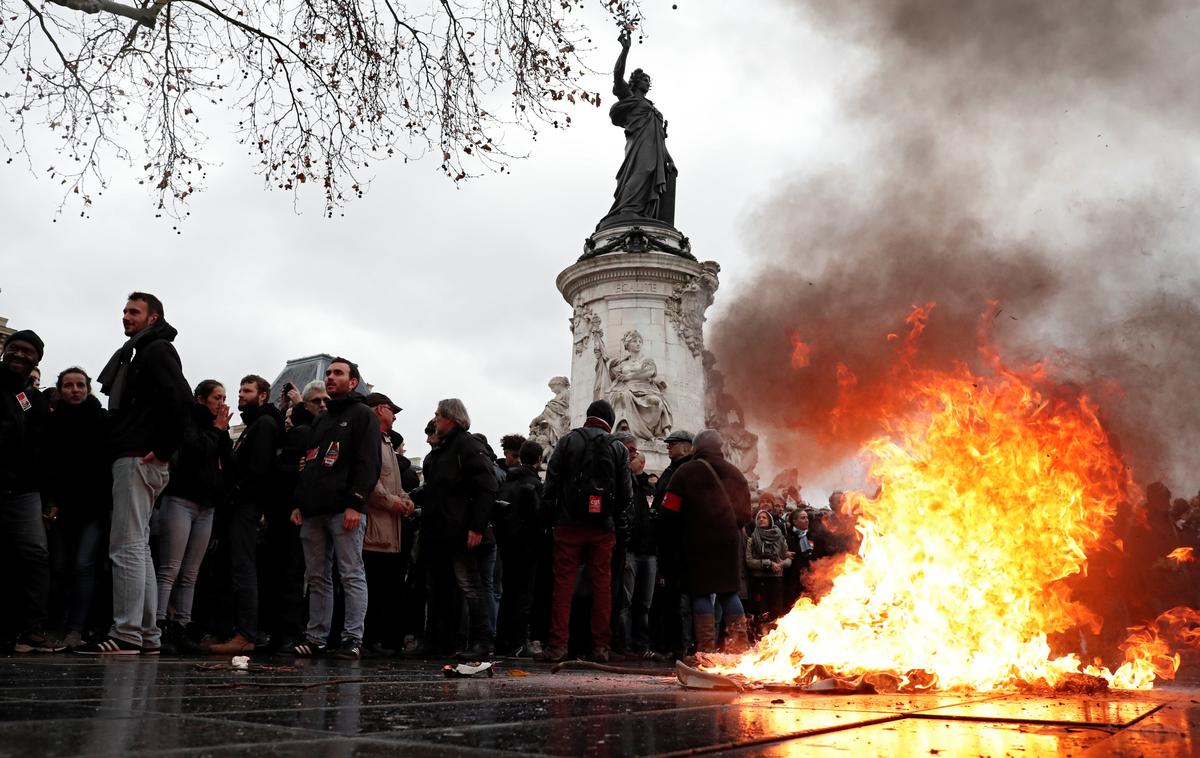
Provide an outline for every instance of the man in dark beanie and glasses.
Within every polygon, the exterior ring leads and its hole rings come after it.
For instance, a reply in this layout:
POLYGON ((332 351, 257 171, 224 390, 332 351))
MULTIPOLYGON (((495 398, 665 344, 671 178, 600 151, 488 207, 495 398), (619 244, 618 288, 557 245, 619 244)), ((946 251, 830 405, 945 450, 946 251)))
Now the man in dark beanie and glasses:
POLYGON ((43 357, 44 343, 32 330, 21 330, 12 334, 5 343, 0 358, 0 545, 21 568, 21 575, 9 584, 17 599, 1 632, 7 640, 14 630, 18 635, 13 649, 17 652, 53 652, 64 649, 63 643, 48 638, 42 630, 46 622, 49 587, 49 560, 41 494, 45 479, 41 448, 42 431, 46 420, 46 403, 41 393, 30 384, 30 376, 43 357))

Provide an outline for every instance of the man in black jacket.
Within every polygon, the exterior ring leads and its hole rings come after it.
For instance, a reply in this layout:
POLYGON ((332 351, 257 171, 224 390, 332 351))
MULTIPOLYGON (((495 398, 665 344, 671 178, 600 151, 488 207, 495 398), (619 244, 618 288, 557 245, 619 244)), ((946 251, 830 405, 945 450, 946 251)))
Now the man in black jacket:
MULTIPOLYGON (((692 623, 690 599, 685 596, 682 590, 680 570, 680 535, 666 530, 656 530, 658 557, 656 568, 658 587, 653 600, 651 612, 659 649, 671 653, 676 657, 683 657, 690 645, 692 623)), ((665 440, 670 463, 661 475, 655 489, 650 512, 661 515, 663 502, 671 477, 683 464, 691 460, 692 434, 683 430, 673 430, 665 440)))
POLYGON ((9 612, 9 621, 17 628, 0 630, 6 637, 12 630, 19 634, 14 648, 17 652, 53 652, 63 649, 64 645, 44 635, 49 588, 49 560, 41 494, 45 483, 42 434, 46 418, 46 405, 42 394, 29 383, 31 373, 41 360, 44 349, 41 339, 31 330, 22 330, 11 335, 5 343, 0 359, 0 539, 0 543, 23 572, 10 583, 17 596, 17 603, 9 612))
POLYGON ((650 626, 650 612, 656 584, 657 562, 656 514, 652 509, 654 490, 645 471, 646 459, 639 451, 630 463, 633 480, 633 500, 630 519, 631 527, 622 573, 623 600, 620 616, 624 634, 633 654, 644 657, 651 653, 650 626))
POLYGON ((309 593, 309 620, 304 639, 291 648, 294 655, 311 656, 324 651, 331 630, 333 607, 332 562, 336 556, 345 602, 342 640, 337 655, 348 659, 361 658, 368 594, 362 555, 367 499, 379 479, 381 468, 380 424, 375 414, 366 406, 364 397, 353 392, 362 380, 357 365, 344 358, 334 358, 326 372, 326 389, 330 397, 327 408, 314 422, 295 494, 296 505, 291 520, 301 528, 309 593))
POLYGON ((548 464, 544 492, 543 509, 554 517, 554 585, 549 646, 539 658, 558 662, 567 656, 570 613, 576 578, 581 564, 586 560, 592 587, 592 649, 594 659, 602 663, 609 660, 612 587, 611 564, 617 530, 627 530, 627 516, 632 496, 627 447, 610 434, 616 415, 606 400, 597 400, 588 407, 585 423, 560 439, 548 464), (599 470, 609 471, 607 482, 583 481, 591 480, 599 470))
MULTIPOLYGON (((449 569, 467 604, 469 625, 468 647, 459 654, 462 659, 479 660, 491 655, 495 636, 495 618, 483 577, 490 554, 494 568, 495 544, 485 544, 498 485, 493 457, 486 446, 469 433, 470 419, 462 400, 451 398, 439 401, 434 418, 438 444, 425 459, 423 469, 426 484, 413 493, 413 501, 426 512, 422 524, 422 550, 430 550, 428 569, 435 583, 449 569)), ((444 592, 430 591, 429 629, 426 634, 426 644, 436 644, 436 637, 453 629, 452 605, 444 592)))
POLYGON ((504 590, 500 604, 497 623, 497 646, 502 655, 529 655, 529 618, 534 594, 539 547, 544 530, 539 521, 542 496, 542 482, 538 473, 543 451, 539 442, 523 441, 519 448, 516 463, 508 466, 506 481, 500 489, 493 521, 504 573, 504 590))
POLYGON ((227 641, 209 646, 210 652, 221 654, 239 654, 252 651, 264 642, 260 637, 257 540, 260 521, 280 494, 277 490, 277 457, 283 436, 283 420, 277 409, 269 402, 270 384, 263 377, 251 374, 241 378, 238 397, 238 409, 245 428, 233 447, 234 481, 229 536, 232 587, 235 603, 235 634, 227 641))
POLYGON ((108 394, 112 423, 107 446, 113 461, 113 515, 109 541, 112 566, 114 624, 106 638, 76 649, 77 653, 96 655, 158 653, 161 637, 156 621, 157 585, 149 544, 149 524, 155 500, 169 481, 168 462, 181 443, 193 395, 182 373, 180 357, 171 343, 178 332, 166 322, 162 302, 151 293, 131 292, 124 309, 122 321, 127 341, 116 351, 99 376, 103 393, 108 394))

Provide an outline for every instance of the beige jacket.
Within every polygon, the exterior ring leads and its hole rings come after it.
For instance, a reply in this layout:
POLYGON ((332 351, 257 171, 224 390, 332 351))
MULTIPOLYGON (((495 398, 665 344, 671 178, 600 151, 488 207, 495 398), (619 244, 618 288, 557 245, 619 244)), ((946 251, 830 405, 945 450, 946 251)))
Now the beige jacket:
POLYGON ((388 553, 396 553, 400 551, 401 543, 401 515, 388 511, 392 498, 403 494, 400 469, 394 452, 388 440, 384 439, 381 443, 382 447, 382 464, 380 478, 367 500, 367 522, 363 545, 363 550, 388 553))

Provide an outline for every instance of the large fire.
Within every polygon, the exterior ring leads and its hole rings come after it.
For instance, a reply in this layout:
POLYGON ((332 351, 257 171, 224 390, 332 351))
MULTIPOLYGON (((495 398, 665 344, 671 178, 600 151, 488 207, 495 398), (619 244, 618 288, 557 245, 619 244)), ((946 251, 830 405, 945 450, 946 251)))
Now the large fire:
POLYGON ((1114 450, 1088 396, 1050 381, 1038 368, 1023 373, 1003 366, 993 350, 984 350, 992 370, 979 374, 961 365, 949 371, 917 370, 910 360, 931 306, 913 311, 908 339, 897 347, 898 369, 890 398, 874 399, 874 409, 882 407, 881 434, 865 446, 870 480, 880 487, 874 496, 851 492, 847 511, 857 513, 861 547, 840 566, 827 594, 815 601, 804 596, 750 652, 736 659, 714 657, 706 669, 760 683, 802 685, 827 676, 889 679, 893 688, 964 688, 988 690, 1028 683, 1054 687, 1078 673, 1101 677, 1114 688, 1149 689, 1156 677, 1171 677, 1180 664, 1153 624, 1136 630, 1123 647, 1125 661, 1114 670, 1082 662, 1077 654, 1053 655, 1049 636, 1080 625, 1094 624, 1097 616, 1071 600, 1063 580, 1086 570, 1087 556, 1103 537, 1121 501, 1138 496, 1127 467, 1114 450))

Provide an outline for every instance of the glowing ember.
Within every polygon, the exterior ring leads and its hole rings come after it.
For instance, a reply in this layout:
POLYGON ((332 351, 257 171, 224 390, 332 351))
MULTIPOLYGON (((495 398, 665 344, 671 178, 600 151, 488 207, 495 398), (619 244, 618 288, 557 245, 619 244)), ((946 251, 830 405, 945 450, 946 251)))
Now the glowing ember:
MULTIPOLYGON (((1053 657, 1048 637, 1095 615, 1070 601, 1063 579, 1085 570, 1087 551, 1097 545, 1121 501, 1136 495, 1128 470, 1113 449, 1087 397, 1049 382, 1038 370, 1022 373, 1004 367, 990 350, 991 373, 979 376, 962 365, 951 371, 916 370, 907 364, 932 304, 910 315, 908 339, 896 348, 904 376, 896 397, 875 401, 885 433, 866 444, 870 479, 881 486, 875 498, 851 492, 848 510, 860 513, 861 548, 838 568, 829 593, 816 601, 804 597, 753 650, 739 658, 713 657, 705 669, 752 682, 803 685, 825 676, 854 677, 863 675, 892 689, 946 688, 996 689, 1021 683, 1053 687, 1081 674, 1100 677, 1116 688, 1149 688, 1156 677, 1171 677, 1180 664, 1159 629, 1172 620, 1135 629, 1123 647, 1125 662, 1115 671, 1083 664, 1075 654, 1053 657)), ((1176 609, 1175 625, 1196 622, 1195 611, 1176 609)), ((848 384, 849 370, 839 366, 839 385, 848 384)))
POLYGON ((1194 555, 1194 551, 1192 547, 1181 547, 1173 550, 1165 557, 1178 563, 1191 562, 1195 560, 1194 555))

